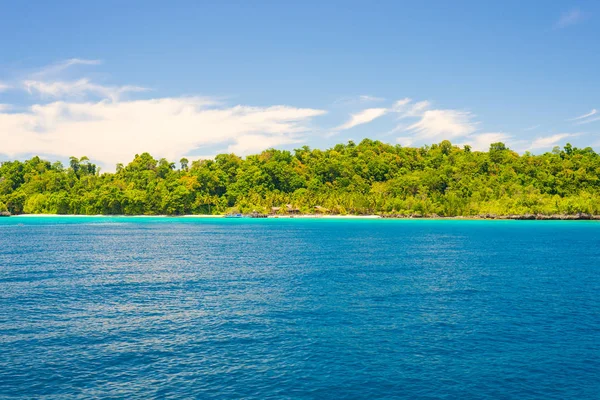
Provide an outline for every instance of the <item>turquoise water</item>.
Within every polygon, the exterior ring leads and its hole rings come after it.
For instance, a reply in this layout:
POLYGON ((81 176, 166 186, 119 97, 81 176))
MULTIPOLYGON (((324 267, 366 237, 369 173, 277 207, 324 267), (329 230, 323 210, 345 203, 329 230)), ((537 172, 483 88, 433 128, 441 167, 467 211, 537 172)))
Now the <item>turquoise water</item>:
POLYGON ((0 218, 0 398, 266 398, 597 399, 600 388, 600 223, 549 221, 420 221, 280 220, 68 217, 30 218, 0 218))

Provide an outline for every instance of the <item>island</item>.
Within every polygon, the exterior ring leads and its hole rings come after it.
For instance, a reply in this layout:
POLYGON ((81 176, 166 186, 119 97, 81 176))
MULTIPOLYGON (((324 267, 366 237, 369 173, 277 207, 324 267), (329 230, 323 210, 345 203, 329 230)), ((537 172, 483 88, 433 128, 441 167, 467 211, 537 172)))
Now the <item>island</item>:
POLYGON ((478 151, 467 145, 459 146, 447 141, 420 147, 405 147, 364 138, 359 144, 351 141, 323 150, 303 146, 292 151, 272 149, 243 157, 233 154, 220 154, 211 159, 190 160, 182 158, 176 163, 163 158, 157 159, 148 153, 137 154, 129 164, 116 164, 113 172, 104 172, 87 157, 71 157, 67 165, 34 157, 24 161, 16 160, 2 162, 0 166, 0 210, 6 214, 147 215, 219 215, 259 217, 342 216, 370 215, 385 218, 459 218, 549 220, 600 220, 600 155, 591 148, 576 148, 569 144, 542 154, 516 153, 501 143, 492 143, 487 151, 478 151))

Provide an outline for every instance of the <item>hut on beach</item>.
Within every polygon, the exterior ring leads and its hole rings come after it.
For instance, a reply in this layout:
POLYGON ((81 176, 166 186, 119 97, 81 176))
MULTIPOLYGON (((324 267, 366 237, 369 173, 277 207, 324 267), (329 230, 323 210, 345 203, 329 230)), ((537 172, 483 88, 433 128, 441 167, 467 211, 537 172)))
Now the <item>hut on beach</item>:
POLYGON ((324 207, 320 206, 315 206, 314 208, 316 213, 321 214, 326 214, 330 212, 330 210, 324 207))
POLYGON ((286 207, 271 207, 271 214, 278 214, 284 212, 287 214, 296 215, 296 214, 300 214, 300 209, 295 207, 290 204, 288 204, 284 206, 286 207))
POLYGON ((287 204, 286 207, 286 212, 289 214, 299 214, 301 209, 293 207, 291 204, 287 204))

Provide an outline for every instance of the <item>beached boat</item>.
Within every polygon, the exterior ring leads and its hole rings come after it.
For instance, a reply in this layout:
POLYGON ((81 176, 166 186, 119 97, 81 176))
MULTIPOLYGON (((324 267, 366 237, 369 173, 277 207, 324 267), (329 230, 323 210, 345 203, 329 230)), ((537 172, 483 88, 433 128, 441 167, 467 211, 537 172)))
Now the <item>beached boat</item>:
POLYGON ((0 217, 7 217, 11 216, 11 213, 7 211, 1 211, 0 213, 0 217))
POLYGON ((243 218, 243 215, 238 213, 239 214, 229 214, 225 215, 225 218, 243 218))

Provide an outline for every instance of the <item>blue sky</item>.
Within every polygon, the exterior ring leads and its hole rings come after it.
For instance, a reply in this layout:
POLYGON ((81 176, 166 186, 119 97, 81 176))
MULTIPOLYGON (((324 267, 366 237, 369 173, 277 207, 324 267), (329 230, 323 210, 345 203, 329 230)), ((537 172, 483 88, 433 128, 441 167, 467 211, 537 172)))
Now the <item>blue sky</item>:
POLYGON ((156 156, 177 159, 184 155, 194 158, 232 151, 246 155, 270 146, 292 149, 306 144, 322 148, 351 139, 369 138, 415 146, 445 140, 486 149, 491 141, 503 141, 517 151, 543 152, 569 141, 577 146, 600 146, 600 79, 597 71, 600 64, 600 3, 596 1, 513 1, 493 2, 471 1, 372 2, 334 1, 237 1, 186 1, 18 2, 0 0, 0 160, 40 154, 53 159, 85 155, 110 169, 118 162, 128 162, 136 152, 149 151, 156 156))

